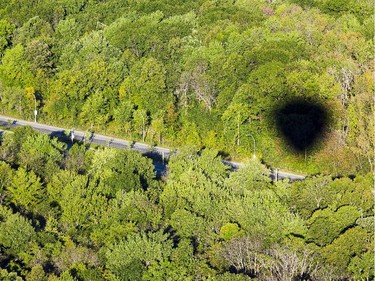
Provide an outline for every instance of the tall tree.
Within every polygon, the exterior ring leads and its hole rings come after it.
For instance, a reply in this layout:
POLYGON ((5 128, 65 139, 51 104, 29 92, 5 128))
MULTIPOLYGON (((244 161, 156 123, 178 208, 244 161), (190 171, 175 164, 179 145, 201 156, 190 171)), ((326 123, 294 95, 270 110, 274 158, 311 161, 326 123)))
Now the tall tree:
POLYGON ((44 189, 41 182, 39 177, 37 177, 33 171, 27 172, 24 168, 20 167, 15 173, 10 184, 8 188, 10 201, 16 205, 16 206, 21 208, 21 210, 25 212, 30 211, 34 212, 38 210, 39 204, 43 201, 44 197, 44 189))

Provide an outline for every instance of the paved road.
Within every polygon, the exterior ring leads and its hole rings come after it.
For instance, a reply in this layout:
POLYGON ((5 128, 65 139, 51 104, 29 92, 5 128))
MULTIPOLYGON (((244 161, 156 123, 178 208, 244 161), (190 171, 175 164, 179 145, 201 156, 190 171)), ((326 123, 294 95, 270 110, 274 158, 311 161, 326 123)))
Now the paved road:
MULTIPOLYGON (((0 115, 0 126, 15 127, 28 125, 41 132, 54 137, 65 138, 67 142, 79 141, 92 143, 94 144, 111 147, 122 149, 130 149, 141 153, 153 159, 155 170, 159 175, 167 169, 165 163, 171 155, 177 152, 169 149, 157 146, 153 147, 147 144, 125 140, 97 134, 90 135, 85 132, 72 129, 68 129, 22 120, 0 115)), ((304 176, 284 172, 276 170, 270 170, 270 177, 274 180, 279 180, 287 178, 292 181, 299 180, 304 180, 304 176)), ((223 163, 229 165, 235 170, 241 167, 243 164, 225 160, 223 160, 223 163)))
MULTIPOLYGON (((305 176, 295 174, 281 171, 278 169, 270 169, 270 178, 275 181, 279 180, 288 179, 291 181, 302 180, 306 179, 305 178, 305 176)), ((234 171, 242 167, 244 164, 236 162, 231 161, 223 160, 223 163, 232 167, 234 171)))
POLYGON ((81 131, 73 129, 67 129, 48 125, 39 123, 22 120, 0 115, 0 125, 14 128, 20 126, 26 126, 28 125, 32 127, 36 130, 54 137, 65 138, 72 141, 83 141, 95 144, 123 149, 129 149, 143 153, 157 153, 161 156, 168 158, 173 152, 172 150, 165 148, 157 146, 153 147, 147 144, 125 140, 107 136, 96 134, 91 135, 86 132, 81 131))

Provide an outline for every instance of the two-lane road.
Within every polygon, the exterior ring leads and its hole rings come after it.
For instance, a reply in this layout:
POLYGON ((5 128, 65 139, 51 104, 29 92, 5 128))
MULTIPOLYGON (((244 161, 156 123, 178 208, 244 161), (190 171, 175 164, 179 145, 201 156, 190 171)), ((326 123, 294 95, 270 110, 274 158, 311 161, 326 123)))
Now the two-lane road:
POLYGON ((0 115, 0 125, 8 127, 29 126, 42 133, 47 134, 51 136, 62 138, 73 141, 79 141, 91 143, 99 145, 112 147, 122 149, 128 149, 140 152, 141 153, 150 153, 155 152, 166 158, 168 158, 172 152, 172 150, 165 148, 157 146, 153 147, 147 144, 125 140, 103 135, 97 134, 91 134, 91 135, 86 132, 73 129, 69 129, 33 122, 17 119, 11 117, 5 116, 0 115))
MULTIPOLYGON (((25 126, 30 126, 36 130, 54 137, 65 138, 67 142, 72 141, 78 141, 87 142, 103 146, 106 146, 121 149, 128 149, 136 151, 146 155, 153 159, 154 161, 155 170, 160 174, 166 170, 165 160, 169 159, 169 157, 177 152, 169 149, 157 146, 151 146, 147 144, 125 140, 108 136, 97 134, 89 134, 86 132, 73 129, 67 129, 34 122, 17 119, 11 117, 0 115, 0 126, 12 127, 25 126)), ((303 176, 271 169, 270 176, 273 180, 278 180, 287 178, 293 181, 298 180, 302 180, 306 177, 303 176)), ((243 164, 225 160, 223 160, 223 163, 229 165, 235 170, 241 167, 243 164)))
MULTIPOLYGON (((270 169, 270 175, 269 175, 272 180, 276 181, 278 180, 289 179, 290 181, 303 180, 305 179, 305 176, 291 173, 281 171, 278 169, 270 169)), ((231 161, 223 160, 223 163, 232 167, 233 170, 236 170, 240 168, 245 164, 231 161)))

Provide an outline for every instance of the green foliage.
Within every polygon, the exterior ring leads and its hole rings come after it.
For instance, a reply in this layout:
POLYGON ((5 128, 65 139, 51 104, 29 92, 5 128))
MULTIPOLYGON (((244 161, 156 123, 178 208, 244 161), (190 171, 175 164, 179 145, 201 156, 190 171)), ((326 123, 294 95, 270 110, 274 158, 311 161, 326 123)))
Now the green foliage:
POLYGON ((303 218, 307 219, 312 215, 315 210, 322 209, 326 208, 329 204, 331 198, 335 195, 335 191, 328 188, 328 184, 332 181, 330 177, 324 177, 320 176, 318 177, 311 178, 304 181, 294 183, 290 189, 290 193, 289 205, 300 214, 303 218))
POLYGON ((10 45, 11 41, 11 36, 15 28, 14 24, 11 23, 4 19, 3 18, 0 22, 0 57, 2 56, 5 49, 10 45))
POLYGON ((25 55, 25 48, 19 44, 11 49, 6 50, 2 59, 2 63, 0 69, 0 73, 2 78, 1 80, 8 86, 19 86, 24 87, 29 85, 33 83, 33 76, 31 72, 31 65, 27 61, 25 55))
POLYGON ((312 216, 309 221, 309 229, 307 235, 307 240, 315 243, 321 246, 326 245, 330 243, 339 236, 339 234, 349 227, 353 226, 355 222, 360 216, 360 212, 353 207, 349 206, 344 206, 333 212, 328 209, 320 210, 316 211, 312 216))
POLYGON ((39 134, 35 136, 30 136, 26 138, 23 142, 20 150, 18 154, 18 162, 21 166, 33 171, 38 175, 44 177, 49 178, 58 170, 61 163, 63 157, 62 153, 66 146, 64 143, 60 142, 55 138, 51 140, 48 135, 39 134))
POLYGON ((44 195, 44 190, 41 182, 39 177, 37 177, 33 171, 27 172, 24 168, 20 167, 15 173, 10 184, 8 188, 10 200, 18 207, 22 208, 24 210, 28 210, 35 211, 38 209, 38 205, 42 202, 44 195))
POLYGON ((66 145, 23 126, 3 135, 0 150, 0 255, 2 280, 193 280, 243 280, 247 278, 285 280, 304 279, 297 269, 314 280, 373 279, 372 251, 373 209, 373 119, 373 77, 372 72, 374 36, 373 5, 370 0, 291 0, 202 1, 162 0, 149 1, 37 0, 0 1, 0 98, 1 114, 33 120, 34 97, 37 103, 38 121, 131 139, 176 148, 180 153, 170 159, 166 176, 157 182, 151 161, 133 152, 108 149, 90 150, 88 146, 75 144, 66 152, 66 145), (272 109, 279 104, 296 98, 317 100, 327 106, 332 116, 325 139, 315 150, 298 157, 286 150, 271 117, 272 109), (268 168, 261 163, 274 167, 292 167, 318 174, 303 181, 291 183, 270 181, 268 168), (234 173, 221 163, 221 155, 245 160, 246 164, 234 173), (247 161, 256 149, 257 159, 247 161), (180 149, 186 144, 192 149, 180 149))
POLYGON ((246 105, 242 104, 232 103, 223 114, 221 118, 224 122, 225 126, 225 135, 226 139, 230 140, 233 145, 240 145, 241 136, 242 134, 241 126, 250 118, 250 114, 249 110, 246 105))
POLYGON ((43 267, 39 264, 38 264, 34 266, 33 266, 31 270, 27 275, 26 280, 29 281, 47 281, 47 276, 44 271, 43 267))
POLYGON ((104 202, 96 201, 100 204, 95 204, 92 209, 93 213, 91 218, 95 227, 89 238, 96 244, 101 245, 109 245, 122 240, 125 237, 137 233, 141 230, 145 231, 151 229, 158 228, 162 218, 161 208, 153 204, 153 202, 142 192, 131 192, 127 193, 122 190, 116 193, 116 197, 109 201, 108 206, 104 202))
MULTIPOLYGON (((351 259, 357 256, 361 257, 361 253, 362 253, 368 248, 372 249, 373 247, 369 244, 370 238, 370 234, 360 227, 355 227, 350 229, 349 229, 338 238, 331 244, 322 249, 322 254, 325 259, 327 263, 337 268, 338 272, 342 271, 344 274, 346 273, 351 259)), ((362 264, 364 265, 359 265, 363 271, 368 272, 366 267, 366 263, 362 264)), ((352 266, 359 261, 357 257, 353 262, 352 266)))
POLYGON ((35 232, 29 221, 24 217, 16 213, 12 213, 12 211, 4 206, 0 206, 0 244, 4 252, 10 255, 17 256, 18 258, 22 258, 24 254, 28 250, 32 243, 35 243, 35 232))
POLYGON ((348 271, 353 273, 353 277, 357 279, 367 279, 371 280, 371 278, 374 278, 374 253, 370 252, 366 252, 363 254, 355 257, 351 259, 351 261, 348 267, 348 271))
POLYGON ((21 149, 23 143, 28 137, 32 138, 36 137, 38 133, 31 127, 29 126, 22 126, 15 129, 13 134, 5 134, 2 140, 1 150, 2 152, 2 159, 7 161, 11 163, 17 163, 18 161, 18 155, 21 149))
POLYGON ((328 207, 334 210, 346 205, 353 206, 364 215, 367 215, 373 207, 373 203, 371 199, 371 188, 372 180, 370 176, 360 176, 351 181, 349 178, 344 178, 332 180, 332 179, 326 176, 317 176, 319 177, 309 178, 302 182, 298 182, 294 183, 287 193, 289 193, 288 204, 304 218, 308 218, 312 216, 313 212, 317 210, 324 209, 328 207))
POLYGON ((245 232, 245 233, 251 237, 257 238, 264 237, 265 243, 269 243, 271 244, 276 242, 283 238, 283 232, 284 224, 286 224, 288 216, 288 209, 280 203, 275 193, 271 190, 250 191, 244 190, 243 195, 227 200, 225 213, 226 212, 230 220, 238 223, 245 232))
POLYGON ((10 165, 2 161, 0 163, 0 194, 4 194, 4 192, 9 186, 11 182, 13 175, 13 171, 10 165))
POLYGON ((186 150, 181 152, 176 156, 170 160, 169 166, 171 170, 170 176, 171 180, 179 178, 182 174, 186 172, 190 169, 198 172, 209 178, 212 182, 213 181, 217 183, 222 183, 227 176, 228 172, 228 168, 221 161, 221 159, 216 150, 204 149, 200 155, 192 148, 186 148, 186 150))
POLYGON ((241 194, 244 190, 248 189, 249 190, 266 189, 270 187, 271 180, 269 177, 269 170, 256 159, 252 159, 247 163, 237 172, 233 174, 225 181, 226 187, 234 192, 241 194))
POLYGON ((336 174, 346 174, 356 170, 370 171, 372 166, 371 123, 368 119, 367 100, 372 94, 372 77, 368 78, 370 83, 364 84, 363 78, 372 61, 373 31, 372 8, 370 1, 336 0, 287 1, 283 0, 265 2, 254 0, 233 3, 202 1, 131 1, 125 5, 120 1, 59 1, 53 4, 45 0, 32 5, 26 1, 5 3, 0 10, 2 20, 0 24, 1 85, 0 90, 4 112, 27 118, 32 118, 32 103, 22 93, 26 87, 33 87, 38 98, 40 117, 53 123, 113 132, 133 139, 174 146, 189 145, 204 146, 221 150, 232 157, 247 158, 250 154, 249 143, 242 139, 251 131, 257 140, 259 155, 271 165, 279 163, 281 157, 286 166, 294 166, 307 171, 330 172, 333 168, 336 174), (270 110, 283 100, 296 97, 320 99, 330 107, 340 125, 332 125, 332 130, 339 129, 328 136, 327 149, 314 152, 307 163, 285 151, 269 118, 270 110), (344 136, 345 149, 339 148, 333 153, 335 157, 323 156, 334 150, 336 134, 344 136), (352 150, 355 161, 349 160, 352 150), (139 111, 144 120, 135 113, 139 111))
POLYGON ((135 55, 139 57, 144 55, 149 49, 152 41, 155 30, 155 28, 162 18, 164 14, 158 10, 157 12, 142 16, 138 17, 137 15, 131 14, 125 17, 118 18, 115 22, 105 29, 105 33, 108 38, 110 43, 114 46, 123 50, 129 48, 135 55))
POLYGON ((118 277, 122 280, 140 280, 143 272, 155 262, 162 262, 170 256, 172 248, 171 242, 167 241, 167 236, 159 232, 155 233, 151 233, 147 234, 143 233, 133 236, 119 243, 114 245, 107 251, 106 256, 108 260, 108 268, 118 277))
POLYGON ((52 70, 53 64, 52 57, 52 53, 47 43, 41 40, 36 40, 28 43, 26 48, 25 51, 25 55, 27 60, 30 64, 33 74, 35 75, 39 74, 40 71, 50 74, 52 70))
POLYGON ((23 280, 22 277, 18 276, 16 272, 9 272, 5 269, 0 269, 0 276, 1 280, 8 281, 21 281, 23 280))
POLYGON ((171 214, 170 223, 173 228, 177 230, 178 235, 183 238, 195 238, 200 240, 206 235, 205 230, 207 223, 203 218, 189 211, 182 209, 177 209, 171 214))
POLYGON ((59 186, 53 184, 53 190, 49 189, 49 191, 51 198, 58 198, 58 202, 61 209, 61 225, 64 230, 68 231, 73 231, 77 228, 83 228, 89 226, 89 221, 87 221, 87 218, 90 213, 91 206, 90 202, 92 199, 92 188, 88 188, 88 180, 86 176, 79 176, 70 173, 69 177, 67 182, 59 186))
POLYGON ((120 150, 104 149, 102 150, 97 150, 92 159, 92 163, 89 172, 92 178, 92 180, 97 182, 98 191, 108 196, 114 196, 118 190, 122 190, 129 191, 134 190, 138 190, 150 188, 154 188, 158 185, 155 180, 155 175, 151 161, 143 157, 136 152, 120 150))
POLYGON ((221 162, 216 151, 210 150, 204 150, 200 158, 195 152, 190 152, 181 153, 170 161, 170 181, 164 189, 161 195, 161 201, 167 217, 173 214, 178 208, 182 210, 186 209, 194 214, 185 214, 193 217, 195 212, 198 216, 197 220, 201 221, 203 217, 212 220, 217 220, 221 218, 223 214, 222 212, 216 212, 215 210, 220 208, 222 201, 228 196, 223 187, 224 180, 228 173, 227 168, 221 162))
MULTIPOLYGON (((299 272, 284 270, 290 261, 298 269, 307 263, 312 274, 316 261, 332 266, 332 274, 365 278, 371 275, 371 227, 370 217, 362 218, 363 214, 368 214, 372 207, 367 183, 371 181, 370 177, 360 176, 353 180, 346 178, 332 180, 327 177, 318 177, 289 185, 285 182, 274 185, 268 177, 268 169, 254 159, 236 172, 229 173, 215 150, 204 149, 198 153, 193 149, 187 149, 169 160, 169 175, 162 183, 157 182, 150 162, 134 152, 109 149, 100 149, 93 152, 75 144, 62 162, 66 165, 56 167, 55 172, 48 177, 38 178, 34 172, 21 167, 16 170, 2 161, 0 175, 5 202, 20 213, 14 213, 4 205, 1 210, 0 246, 3 256, 10 261, 8 267, 12 267, 23 276, 31 280, 60 278, 70 280, 111 278, 115 280, 162 280, 170 278, 174 280, 192 280, 198 275, 216 279, 229 278, 229 268, 261 278, 265 276, 277 276, 281 280, 298 276, 299 272), (52 275, 39 266, 48 262, 56 268, 59 277, 52 275), (306 189, 305 200, 315 201, 311 206, 296 195, 306 189), (307 256, 307 248, 314 252, 310 255, 320 254, 322 258, 315 260, 307 256), (306 220, 291 212, 296 210, 305 216, 306 220), (316 205, 316 193, 320 194, 318 211, 316 205), (23 270, 24 265, 12 257, 18 257, 29 269, 23 270), (32 216, 33 221, 29 221, 19 214, 32 216), (80 162, 73 166, 73 158, 80 162), (275 243, 288 246, 274 247, 275 243)), ((45 161, 54 160, 55 154, 49 152, 48 146, 64 148, 57 140, 43 139, 31 129, 19 129, 12 135, 6 136, 2 148, 4 156, 24 160, 22 153, 33 151, 33 147, 23 145, 31 140, 39 140, 40 153, 45 153, 45 161)), ((316 274, 324 276, 323 270, 316 274)))
POLYGON ((82 173, 86 172, 87 166, 88 168, 90 158, 89 154, 86 150, 86 147, 83 145, 79 145, 78 143, 74 143, 70 149, 69 150, 67 155, 64 159, 64 164, 63 162, 64 167, 68 170, 74 171, 78 173, 82 173))
POLYGON ((226 241, 231 239, 237 236, 239 236, 243 234, 243 231, 241 231, 237 224, 230 223, 226 223, 228 224, 223 225, 220 230, 220 238, 224 239, 226 241))

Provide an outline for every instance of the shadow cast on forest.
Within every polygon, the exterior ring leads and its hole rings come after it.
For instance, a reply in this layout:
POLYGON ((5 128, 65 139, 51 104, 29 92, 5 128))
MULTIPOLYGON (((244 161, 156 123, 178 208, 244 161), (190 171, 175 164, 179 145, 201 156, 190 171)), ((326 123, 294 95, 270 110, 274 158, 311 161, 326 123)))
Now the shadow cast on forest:
POLYGON ((278 133, 282 138, 286 145, 296 154, 301 154, 308 150, 313 149, 322 143, 326 135, 331 118, 328 108, 319 102, 303 99, 296 99, 279 105, 274 109, 272 117, 275 123, 278 133))

